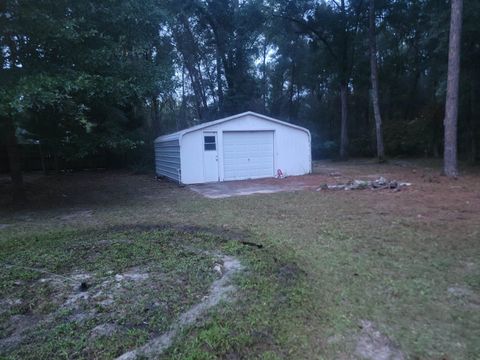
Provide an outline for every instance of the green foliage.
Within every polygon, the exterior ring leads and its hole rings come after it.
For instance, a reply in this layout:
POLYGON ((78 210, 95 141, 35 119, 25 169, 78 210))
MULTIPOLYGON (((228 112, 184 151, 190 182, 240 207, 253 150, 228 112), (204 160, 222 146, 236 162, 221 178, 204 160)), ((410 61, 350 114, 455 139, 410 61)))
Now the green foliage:
MULTIPOLYGON (((0 62, 0 126, 11 122, 32 139, 40 142, 49 155, 71 160, 101 154, 120 155, 135 150, 129 161, 148 167, 141 154, 151 162, 151 142, 156 136, 220 117, 247 110, 262 112, 308 127, 317 141, 315 155, 335 157, 335 147, 326 144, 339 144, 340 124, 339 85, 348 86, 348 95, 350 149, 353 155, 370 155, 375 143, 370 95, 370 78, 367 9, 363 1, 263 0, 232 1, 228 0, 147 1, 115 0, 105 2, 64 0, 7 0, 0 5, 0 62)), ((385 145, 390 155, 439 155, 442 150, 442 122, 446 83, 449 7, 446 1, 426 0, 417 1, 375 0, 376 17, 380 107, 384 121, 385 145)), ((480 34, 478 1, 465 0, 464 27, 462 41, 459 133, 460 151, 474 160, 480 137, 480 108, 476 100, 480 95, 480 34)))
POLYGON ((0 45, 4 49, 2 75, 3 84, 1 88, 0 117, 13 119, 16 126, 26 130, 30 137, 41 142, 47 151, 68 159, 80 158, 102 151, 124 152, 142 144, 146 140, 137 138, 138 129, 150 126, 146 110, 148 98, 158 96, 164 86, 169 88, 173 72, 169 56, 170 46, 158 29, 165 20, 163 8, 154 0, 143 2, 141 7, 136 1, 123 0, 101 3, 94 1, 7 1, 1 19, 6 31, 0 45))

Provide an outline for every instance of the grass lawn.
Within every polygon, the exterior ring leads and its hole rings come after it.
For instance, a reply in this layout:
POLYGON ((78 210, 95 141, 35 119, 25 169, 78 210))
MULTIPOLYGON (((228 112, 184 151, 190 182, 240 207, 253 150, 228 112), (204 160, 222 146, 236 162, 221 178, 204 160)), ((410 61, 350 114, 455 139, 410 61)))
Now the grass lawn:
POLYGON ((27 358, 113 358, 149 342, 167 331, 181 315, 208 295, 211 286, 220 276, 215 269, 221 255, 236 257, 244 268, 231 279, 235 290, 217 305, 209 309, 192 325, 182 327, 171 345, 161 356, 168 358, 238 358, 403 359, 477 359, 480 352, 480 173, 475 168, 465 168, 459 181, 439 177, 439 164, 424 162, 393 162, 381 166, 366 160, 347 163, 320 162, 315 167, 319 183, 335 174, 350 179, 363 179, 378 176, 411 182, 412 186, 405 190, 303 191, 255 195, 222 199, 206 199, 186 188, 155 180, 151 176, 114 172, 90 172, 44 177, 29 174, 27 182, 31 203, 21 210, 7 207, 8 186, 0 185, 0 358, 14 359, 27 358), (258 247, 246 245, 245 241, 262 245, 258 247))

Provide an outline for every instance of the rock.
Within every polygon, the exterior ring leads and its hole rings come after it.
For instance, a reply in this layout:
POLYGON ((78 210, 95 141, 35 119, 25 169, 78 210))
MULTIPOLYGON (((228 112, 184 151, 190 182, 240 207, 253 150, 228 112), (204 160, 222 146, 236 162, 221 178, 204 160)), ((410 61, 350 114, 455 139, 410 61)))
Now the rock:
POLYGON ((373 181, 372 183, 372 187, 376 188, 385 187, 388 183, 388 181, 383 177, 379 177, 379 178, 373 181))
POLYGON ((389 188, 392 189, 397 189, 399 185, 398 184, 396 181, 391 181, 388 185, 389 188))
POLYGON ((397 182, 396 180, 388 181, 385 177, 380 177, 373 181, 364 180, 360 180, 356 179, 351 182, 347 183, 343 183, 332 185, 323 184, 315 191, 328 190, 347 190, 382 189, 389 189, 397 191, 402 187, 411 186, 411 183, 403 182, 397 182))
POLYGON ((354 180, 352 184, 351 184, 349 188, 355 190, 367 189, 368 188, 372 186, 372 182, 368 181, 358 180, 354 180))

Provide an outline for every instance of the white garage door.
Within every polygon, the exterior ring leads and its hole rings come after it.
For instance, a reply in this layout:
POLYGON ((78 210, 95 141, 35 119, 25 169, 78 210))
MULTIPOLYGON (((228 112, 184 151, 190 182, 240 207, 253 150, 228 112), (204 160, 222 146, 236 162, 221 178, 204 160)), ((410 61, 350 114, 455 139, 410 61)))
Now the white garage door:
POLYGON ((254 178, 269 177, 274 176, 273 149, 273 131, 243 131, 239 132, 224 132, 223 136, 224 180, 237 180, 254 178))

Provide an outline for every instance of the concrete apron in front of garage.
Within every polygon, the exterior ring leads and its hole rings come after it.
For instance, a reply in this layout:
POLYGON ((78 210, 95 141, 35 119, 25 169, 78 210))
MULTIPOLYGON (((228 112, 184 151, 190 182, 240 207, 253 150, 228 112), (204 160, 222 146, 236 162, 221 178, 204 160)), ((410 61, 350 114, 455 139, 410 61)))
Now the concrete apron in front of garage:
POLYGON ((277 179, 273 178, 249 180, 231 181, 189 185, 189 188, 193 191, 204 196, 204 197, 214 199, 255 194, 263 194, 280 192, 297 191, 307 189, 314 189, 318 187, 317 181, 312 181, 312 176, 299 176, 289 177, 282 179, 277 179))

